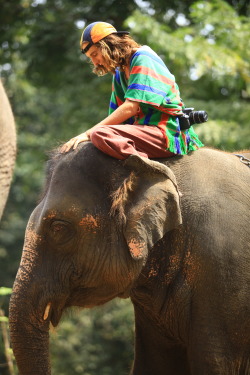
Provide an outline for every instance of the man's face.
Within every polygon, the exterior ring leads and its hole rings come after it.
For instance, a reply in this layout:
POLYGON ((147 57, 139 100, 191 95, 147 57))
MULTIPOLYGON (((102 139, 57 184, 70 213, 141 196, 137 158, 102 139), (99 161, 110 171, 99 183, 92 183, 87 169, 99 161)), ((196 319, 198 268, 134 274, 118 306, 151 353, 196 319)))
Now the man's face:
POLYGON ((102 55, 100 48, 94 45, 90 47, 90 48, 86 53, 86 55, 91 61, 95 67, 96 68, 103 66, 103 67, 107 69, 107 65, 106 65, 104 57, 102 55))

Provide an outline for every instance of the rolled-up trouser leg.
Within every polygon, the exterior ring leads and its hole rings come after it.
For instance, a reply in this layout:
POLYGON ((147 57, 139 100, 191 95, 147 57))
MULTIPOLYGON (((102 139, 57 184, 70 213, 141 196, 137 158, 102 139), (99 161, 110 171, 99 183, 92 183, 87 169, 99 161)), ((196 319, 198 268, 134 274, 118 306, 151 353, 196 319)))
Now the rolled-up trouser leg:
POLYGON ((101 151, 117 159, 126 159, 129 155, 134 154, 150 158, 161 158, 173 156, 174 154, 166 150, 166 139, 160 128, 155 126, 141 125, 108 125, 106 126, 96 126, 90 134, 90 138, 93 144, 101 151))

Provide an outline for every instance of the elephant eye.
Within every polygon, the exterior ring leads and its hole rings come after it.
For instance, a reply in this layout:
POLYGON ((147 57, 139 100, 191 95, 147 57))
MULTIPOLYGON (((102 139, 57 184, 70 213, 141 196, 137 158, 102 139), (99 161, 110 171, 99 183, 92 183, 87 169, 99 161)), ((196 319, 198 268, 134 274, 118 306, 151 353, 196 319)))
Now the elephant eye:
POLYGON ((54 233, 59 233, 57 232, 61 231, 65 229, 65 224, 58 221, 55 221, 57 222, 53 222, 51 225, 51 228, 54 233))
POLYGON ((50 228, 50 235, 53 239, 55 241, 61 243, 68 241, 73 235, 72 227, 71 227, 70 223, 63 221, 59 220, 55 220, 51 223, 50 228))

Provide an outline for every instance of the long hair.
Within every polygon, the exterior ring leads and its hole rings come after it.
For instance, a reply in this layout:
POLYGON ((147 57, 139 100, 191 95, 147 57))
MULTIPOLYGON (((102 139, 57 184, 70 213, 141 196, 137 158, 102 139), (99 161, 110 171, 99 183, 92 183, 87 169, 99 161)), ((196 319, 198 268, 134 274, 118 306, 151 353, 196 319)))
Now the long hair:
POLYGON ((129 35, 124 35, 110 34, 95 44, 98 49, 99 47, 104 58, 106 66, 99 66, 93 67, 92 71, 96 74, 100 76, 107 74, 108 72, 115 73, 115 69, 118 68, 122 71, 124 71, 125 67, 129 65, 130 59, 135 52, 140 46, 137 42, 132 39, 129 35))

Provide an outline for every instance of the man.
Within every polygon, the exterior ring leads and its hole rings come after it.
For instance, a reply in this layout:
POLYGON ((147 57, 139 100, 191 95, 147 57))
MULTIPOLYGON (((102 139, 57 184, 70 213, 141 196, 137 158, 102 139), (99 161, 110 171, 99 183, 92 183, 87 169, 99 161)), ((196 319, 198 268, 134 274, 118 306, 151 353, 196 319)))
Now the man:
POLYGON ((103 75, 110 72, 113 76, 112 92, 109 111, 109 116, 87 131, 73 138, 61 147, 61 152, 68 152, 71 148, 75 149, 80 142, 91 141, 98 149, 111 156, 121 160, 126 159, 129 155, 134 154, 150 158, 170 157, 176 154, 184 155, 203 146, 192 127, 181 132, 178 118, 182 113, 183 103, 180 97, 179 89, 174 77, 170 72, 160 57, 148 46, 141 46, 132 39, 127 31, 117 31, 111 24, 103 22, 94 22, 85 28, 81 36, 80 45, 82 51, 91 61, 94 67, 93 72, 98 75, 103 75))

